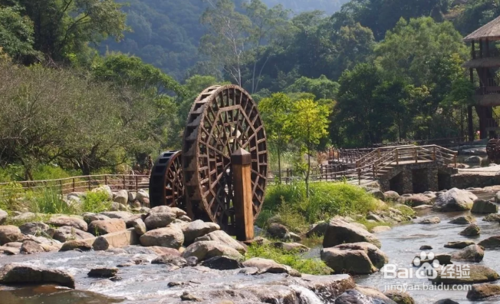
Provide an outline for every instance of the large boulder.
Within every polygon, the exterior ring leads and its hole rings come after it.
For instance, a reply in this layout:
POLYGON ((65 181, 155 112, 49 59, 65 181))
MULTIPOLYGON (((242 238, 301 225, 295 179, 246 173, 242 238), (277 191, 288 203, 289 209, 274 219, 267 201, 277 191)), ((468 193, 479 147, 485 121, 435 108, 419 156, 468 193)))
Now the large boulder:
POLYGON ((6 225, 4 226, 0 226, 0 245, 6 244, 6 243, 22 241, 24 237, 19 228, 15 226, 10 225, 6 225))
POLYGON ((198 261, 202 261, 216 256, 224 256, 241 260, 243 259, 243 256, 236 250, 231 247, 225 245, 221 243, 213 241, 197 241, 186 248, 182 255, 186 259, 192 257, 196 257, 198 261))
POLYGON ((468 215, 464 215, 466 216, 459 216, 454 218, 449 221, 449 223, 453 224, 462 225, 467 225, 475 222, 475 220, 472 216, 468 215))
POLYGON ((271 223, 267 229, 267 232, 271 237, 279 239, 284 239, 288 233, 289 231, 287 227, 279 223, 271 223))
POLYGON ((159 246, 177 249, 181 247, 184 241, 184 235, 182 231, 178 226, 174 225, 169 226, 164 228, 160 228, 148 231, 140 237, 140 241, 141 245, 146 246, 159 246))
POLYGON ((490 222, 495 222, 500 223, 500 214, 489 214, 483 218, 483 221, 490 222))
POLYGON ((442 271, 437 271, 437 277, 430 279, 433 283, 440 284, 470 284, 497 281, 500 277, 495 271, 485 266, 479 265, 467 265, 471 271, 467 274, 469 275, 465 275, 457 276, 459 275, 451 276, 447 274, 450 273, 459 274, 464 272, 463 265, 452 265, 447 267, 444 271, 445 271, 446 277, 442 277, 442 271))
POLYGON ((478 199, 474 201, 471 211, 472 213, 481 214, 494 214, 498 213, 498 207, 495 203, 488 201, 478 199))
POLYGON ((44 247, 40 244, 32 240, 24 240, 20 249, 20 253, 27 254, 32 254, 45 252, 45 251, 44 247))
POLYGON ((374 293, 370 294, 363 293, 364 290, 358 287, 359 288, 349 290, 345 292, 335 299, 334 304, 395 304, 397 303, 390 299, 386 296, 382 294, 378 294, 374 293))
POLYGON ((76 250, 81 251, 89 251, 93 248, 92 247, 88 242, 81 240, 71 240, 66 242, 62 245, 62 246, 60 250, 61 252, 68 251, 76 250))
POLYGON ((320 236, 324 236, 328 228, 329 224, 329 223, 325 221, 321 221, 312 225, 309 230, 306 234, 306 237, 320 236))
POLYGON ((420 224, 439 224, 441 221, 440 217, 436 216, 432 217, 425 218, 423 219, 418 222, 420 224))
POLYGON ((68 226, 64 226, 56 229, 52 231, 53 238, 61 242, 65 242, 71 240, 78 240, 91 239, 95 236, 90 233, 68 226))
POLYGON ((47 224, 58 227, 69 226, 83 231, 87 231, 88 229, 88 225, 83 219, 75 217, 63 216, 55 216, 57 217, 52 217, 47 223, 47 224))
POLYGON ((371 243, 380 248, 381 244, 379 240, 372 234, 356 225, 347 222, 340 218, 333 218, 329 223, 328 227, 325 234, 323 241, 323 247, 326 248, 335 246, 340 244, 347 243, 351 243, 366 242, 371 243))
POLYGON ((384 295, 398 304, 414 304, 416 303, 409 293, 401 291, 395 290, 389 290, 385 292, 384 291, 384 295))
POLYGON ((129 196, 127 190, 119 190, 114 196, 113 201, 118 203, 122 205, 126 205, 128 204, 128 200, 129 196))
POLYGON ((48 236, 52 237, 51 233, 54 232, 52 231, 50 226, 42 222, 30 222, 32 223, 27 223, 20 226, 19 228, 23 234, 27 235, 42 236, 48 236))
POLYGON ((362 250, 366 252, 371 261, 374 266, 380 269, 389 261, 388 257, 376 246, 370 243, 362 242, 358 243, 351 243, 341 244, 334 247, 342 250, 362 250))
POLYGON ((493 249, 500 248, 500 236, 493 236, 479 242, 478 245, 481 246, 486 249, 493 249))
POLYGON ((203 261, 201 265, 212 269, 221 270, 230 270, 234 269, 243 268, 241 261, 236 259, 223 256, 218 256, 210 258, 204 261, 203 261))
POLYGON ((0 225, 1 225, 7 220, 8 214, 8 213, 3 210, 0 209, 0 225))
POLYGON ((242 254, 245 254, 247 250, 246 247, 236 240, 230 236, 225 232, 221 230, 217 230, 210 233, 195 239, 195 242, 206 241, 214 241, 221 244, 232 248, 236 250, 242 254))
POLYGON ((190 244, 197 238, 205 235, 212 232, 220 229, 219 225, 211 222, 205 222, 201 220, 197 220, 186 224, 182 225, 182 230, 184 234, 184 240, 185 244, 190 244))
POLYGON ((94 221, 101 220, 107 220, 111 218, 109 217, 101 214, 89 213, 84 213, 83 216, 84 221, 88 223, 89 224, 94 221))
POLYGON ((397 192, 393 191, 387 191, 383 193, 384 198, 383 199, 384 201, 388 201, 397 202, 400 197, 400 196, 397 192))
POLYGON ((94 235, 98 236, 121 231, 126 230, 126 225, 124 220, 120 219, 110 219, 108 220, 99 220, 91 222, 89 226, 89 232, 93 233, 94 235))
POLYGON ((344 250, 334 247, 329 248, 325 248, 321 250, 321 258, 325 263, 326 265, 335 270, 336 273, 363 274, 370 274, 376 272, 378 269, 374 266, 369 257, 367 253, 363 250, 344 250))
POLYGON ((471 245, 475 245, 475 242, 471 241, 455 241, 453 242, 449 242, 443 246, 446 248, 461 249, 462 249, 467 247, 471 245))
POLYGON ((60 270, 40 268, 32 266, 17 265, 13 264, 4 265, 0 270, 0 284, 9 285, 15 285, 28 284, 33 285, 54 284, 71 288, 75 288, 74 278, 67 272, 60 270))
POLYGON ((286 273, 294 275, 297 275, 298 273, 290 267, 286 265, 280 264, 271 259, 257 258, 252 258, 242 263, 244 267, 253 268, 258 269, 257 274, 268 273, 286 273))
POLYGON ((470 210, 475 200, 477 200, 477 196, 470 192, 465 190, 462 190, 455 188, 444 192, 439 193, 437 197, 436 201, 434 205, 434 209, 438 211, 444 212, 463 211, 470 210))
POLYGON ((468 291, 467 296, 468 299, 474 301, 483 299, 496 296, 500 296, 500 285, 499 285, 487 283, 485 284, 477 284, 473 285, 471 289, 468 291))
POLYGON ((135 233, 140 236, 146 233, 147 231, 146 225, 145 224, 143 220, 139 218, 140 219, 135 219, 132 224, 134 229, 135 233))
POLYGON ((149 192, 143 189, 141 189, 137 192, 136 197, 136 199, 142 204, 149 206, 150 202, 149 192))
POLYGON ((476 224, 471 224, 465 228, 460 234, 461 235, 469 237, 472 237, 479 236, 481 231, 480 227, 476 224))
POLYGON ((174 209, 167 206, 157 206, 159 207, 152 208, 149 214, 144 221, 146 225, 148 230, 165 227, 173 222, 177 217, 177 213, 174 209))
POLYGON ((102 212, 98 215, 103 215, 108 217, 109 218, 117 219, 121 219, 125 221, 132 216, 133 216, 133 214, 127 211, 104 211, 106 212, 102 212))
POLYGON ((16 213, 18 214, 10 218, 11 221, 14 222, 24 222, 35 221, 37 217, 38 216, 34 213, 30 212, 25 212, 21 213, 16 213))
POLYGON ((412 207, 416 207, 424 205, 433 205, 436 200, 436 196, 434 195, 429 195, 423 194, 419 193, 421 194, 413 194, 401 196, 399 200, 404 204, 409 206, 412 207))
POLYGON ((456 260, 472 262, 479 262, 483 260, 484 255, 484 251, 480 246, 476 245, 470 245, 457 252, 452 253, 452 259, 456 260))

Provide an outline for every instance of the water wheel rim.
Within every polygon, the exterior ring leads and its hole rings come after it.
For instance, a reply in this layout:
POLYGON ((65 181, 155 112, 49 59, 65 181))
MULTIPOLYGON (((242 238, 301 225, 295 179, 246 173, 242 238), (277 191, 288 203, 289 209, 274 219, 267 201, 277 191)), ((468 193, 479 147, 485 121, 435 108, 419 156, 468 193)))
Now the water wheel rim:
POLYGON ((191 217, 217 222, 223 227, 234 226, 234 217, 231 160, 231 154, 241 147, 251 153, 252 195, 254 219, 260 212, 264 199, 268 168, 267 140, 262 120, 258 111, 256 104, 245 90, 235 85, 209 87, 200 94, 193 105, 189 114, 184 135, 183 158, 184 181, 186 188, 186 210, 191 217))
POLYGON ((149 187, 150 195, 150 206, 153 207, 165 205, 167 206, 184 208, 185 193, 184 192, 184 179, 183 179, 181 151, 167 151, 161 153, 159 157, 157 158, 151 171, 149 187))

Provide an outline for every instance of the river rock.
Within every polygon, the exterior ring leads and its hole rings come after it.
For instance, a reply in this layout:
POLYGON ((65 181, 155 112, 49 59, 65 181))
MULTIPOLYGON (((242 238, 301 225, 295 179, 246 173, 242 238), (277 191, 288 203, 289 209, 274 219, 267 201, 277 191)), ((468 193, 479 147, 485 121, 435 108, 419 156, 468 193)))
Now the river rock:
POLYGON ((424 194, 412 194, 408 195, 400 196, 400 200, 402 203, 411 207, 416 207, 424 205, 433 205, 436 200, 436 196, 434 194, 433 196, 424 194))
POLYGON ((498 207, 495 203, 488 201, 477 199, 476 201, 475 199, 473 206, 471 210, 472 213, 481 214, 497 214, 498 212, 498 207))
POLYGON ((167 206, 160 206, 158 207, 152 208, 148 216, 146 217, 145 222, 148 230, 165 227, 170 224, 176 219, 177 215, 175 211, 171 208, 167 206))
POLYGON ((225 256, 241 260, 244 258, 238 251, 233 248, 221 243, 213 241, 197 241, 192 244, 188 246, 182 254, 182 256, 186 259, 193 256, 197 258, 200 262, 209 258, 217 256, 225 256))
POLYGON ((276 242, 272 245, 276 248, 278 248, 286 252, 290 252, 303 253, 308 251, 311 249, 306 246, 302 244, 298 243, 288 243, 280 242, 276 242))
POLYGON ((107 220, 111 218, 102 214, 88 213, 84 213, 83 216, 84 221, 88 223, 89 224, 94 221, 103 220, 107 220))
POLYGON ((499 285, 487 283, 485 284, 476 284, 472 286, 471 290, 469 290, 467 294, 467 298, 474 301, 496 296, 500 296, 500 285, 499 285))
POLYGON ((471 245, 475 245, 475 242, 471 241, 456 241, 454 242, 449 242, 443 246, 446 248, 461 249, 462 249, 467 247, 471 245))
POLYGON ((20 253, 20 247, 14 247, 4 246, 0 246, 0 254, 9 255, 16 255, 20 253))
POLYGON ((74 217, 64 216, 55 216, 57 217, 52 217, 47 223, 52 226, 61 227, 66 226, 73 227, 80 230, 84 231, 88 231, 88 224, 82 219, 74 217))
POLYGON ((289 231, 287 227, 281 224, 277 223, 271 223, 267 229, 267 233, 272 237, 278 239, 284 239, 286 235, 289 231))
POLYGON ((287 273, 294 276, 300 276, 300 274, 289 266, 277 263, 274 260, 261 258, 252 258, 242 263, 244 267, 254 268, 258 269, 258 274, 267 273, 287 273))
POLYGON ((325 248, 321 250, 321 258, 325 263, 326 265, 335 270, 336 273, 363 274, 370 274, 375 272, 378 270, 372 263, 367 253, 363 250, 344 250, 334 247, 329 248, 325 248))
POLYGON ((371 230, 372 233, 380 233, 388 231, 392 229, 390 226, 375 226, 377 227, 373 227, 371 230))
POLYGON ((99 213, 99 215, 103 215, 113 219, 121 219, 125 221, 132 216, 133 216, 133 214, 127 211, 105 211, 107 212, 103 212, 99 213))
POLYGON ((358 287, 358 289, 352 289, 345 292, 335 299, 334 304, 395 304, 397 303, 382 294, 383 299, 379 297, 375 298, 371 296, 365 294, 361 292, 358 287))
POLYGON ((220 229, 219 225, 209 222, 205 222, 201 220, 196 220, 182 226, 182 230, 184 234, 184 240, 185 244, 190 244, 197 238, 205 235, 212 232, 220 229))
POLYGON ((435 202, 434 207, 435 210, 443 212, 462 211, 466 211, 471 209, 473 204, 476 199, 477 201, 477 196, 470 192, 465 190, 462 190, 455 188, 444 192, 439 193, 435 202))
POLYGON ((113 201, 118 203, 122 205, 127 205, 128 203, 128 194, 127 190, 119 190, 114 196, 113 201))
POLYGON ((500 236, 493 236, 479 242, 478 245, 481 246, 486 249, 491 249, 500 248, 500 236))
POLYGON ((113 199, 113 193, 109 185, 104 185, 97 188, 91 190, 91 192, 97 193, 98 192, 103 192, 107 194, 107 200, 112 201, 113 199))
POLYGON ((118 268, 93 268, 95 269, 91 269, 89 273, 88 271, 88 277, 97 278, 108 278, 115 277, 118 272, 118 268))
POLYGON ((6 221, 8 217, 8 213, 1 209, 0 210, 0 225, 1 225, 6 221))
POLYGON ((470 245, 461 250, 457 252, 452 253, 452 258, 455 260, 467 261, 472 262, 479 262, 483 260, 484 255, 484 251, 480 246, 473 244, 475 245, 470 245))
POLYGON ((41 236, 35 236, 30 235, 26 236, 25 241, 28 240, 32 241, 38 244, 42 247, 45 252, 50 252, 59 251, 62 246, 62 243, 54 239, 49 238, 41 236))
POLYGON ((32 240, 24 240, 20 249, 20 253, 29 254, 31 254, 45 252, 45 250, 41 245, 36 242, 32 240))
POLYGON ((332 247, 342 250, 362 250, 366 252, 372 264, 379 269, 383 267, 389 260, 387 256, 376 246, 370 243, 364 242, 358 243, 350 243, 342 244, 332 247))
POLYGON ((142 204, 149 205, 150 201, 150 197, 148 191, 144 190, 145 189, 140 189, 137 193, 136 195, 136 199, 142 203, 142 204))
POLYGON ((63 226, 51 231, 53 238, 61 242, 65 242, 69 240, 81 240, 95 238, 93 237, 95 236, 90 233, 68 226, 63 226))
POLYGON ((243 268, 243 266, 240 260, 223 256, 217 256, 208 259, 202 262, 201 265, 212 269, 221 270, 229 270, 243 268))
POLYGON ((182 231, 178 226, 174 225, 169 226, 164 228, 160 228, 148 231, 140 237, 140 243, 144 246, 159 246, 172 248, 179 249, 182 245, 184 241, 184 235, 182 231))
POLYGON ((42 222, 30 222, 32 223, 27 223, 20 226, 19 228, 22 233, 26 235, 44 236, 48 236, 52 237, 51 233, 52 233, 50 226, 42 222))
POLYGON ((25 222, 34 221, 37 217, 38 216, 34 213, 30 212, 24 212, 10 218, 12 222, 25 222))
POLYGON ((423 250, 432 250, 433 248, 432 246, 428 245, 423 245, 418 249, 423 250))
POLYGON ((441 219, 439 217, 435 216, 436 217, 432 217, 426 218, 418 222, 420 224, 437 224, 441 222, 441 219))
POLYGON ((323 241, 323 247, 326 248, 335 246, 340 244, 347 243, 351 243, 366 242, 371 243, 380 248, 381 244, 379 240, 372 234, 365 230, 357 226, 347 222, 339 218, 333 218, 329 223, 328 227, 325 234, 323 241))
POLYGON ((500 214, 489 214, 483 218, 483 221, 490 222, 496 222, 500 223, 500 214))
POLYGON ((179 252, 178 252, 174 255, 168 254, 162 255, 158 257, 151 261, 151 264, 157 264, 172 265, 180 267, 183 267, 187 265, 187 261, 183 258, 181 257, 179 252))
POLYGON ((481 231, 479 226, 475 224, 471 224, 465 228, 461 233, 460 231, 460 235, 471 237, 475 236, 479 236, 481 231))
MULTIPOLYGON (((453 278, 448 277, 443 278, 440 271, 437 272, 437 277, 434 279, 430 279, 433 283, 440 284, 470 284, 497 281, 500 277, 495 271, 485 266, 472 264, 467 266, 470 268, 470 275, 464 275, 460 278, 456 276, 453 278)), ((463 265, 452 265, 452 270, 451 268, 452 273, 457 274, 463 272, 463 265)), ((449 269, 446 269, 447 274, 449 269)))
POLYGON ((92 248, 92 246, 87 242, 80 240, 71 240, 64 243, 60 250, 61 252, 68 251, 76 250, 83 251, 90 251, 92 248))
POLYGON ((329 223, 325 221, 321 221, 312 225, 309 230, 306 234, 306 237, 311 238, 309 237, 318 236, 324 236, 328 228, 329 224, 329 223))
POLYGON ((6 244, 6 243, 22 241, 24 238, 23 234, 22 234, 20 229, 18 227, 10 225, 3 225, 5 226, 0 226, 0 245, 6 244))
POLYGON ((40 268, 32 266, 28 266, 12 264, 4 265, 0 270, 0 284, 9 285, 31 284, 32 285, 53 284, 63 286, 70 288, 75 288, 74 278, 67 272, 60 270, 40 268))
POLYGON ((379 200, 384 200, 384 194, 381 190, 377 189, 373 189, 367 192, 372 195, 375 198, 379 200))
POLYGON ((443 299, 441 300, 440 300, 434 303, 435 304, 461 304, 457 302, 450 299, 443 299))
POLYGON ((133 222, 133 227, 135 232, 139 237, 147 232, 147 230, 146 226, 143 220, 139 218, 140 219, 135 219, 133 222))
POLYGON ((384 295, 398 304, 414 304, 416 303, 412 297, 411 296, 411 295, 406 292, 394 290, 389 290, 385 292, 384 291, 384 295))
POLYGON ((89 232, 90 232, 97 236, 103 235, 107 234, 126 230, 126 225, 124 220, 120 219, 110 219, 108 220, 100 220, 91 222, 89 226, 89 232))
POLYGON ((385 201, 390 201, 397 202, 400 197, 400 196, 397 192, 393 191, 387 191, 383 193, 384 198, 382 199, 385 201))
POLYGON ((466 216, 460 216, 456 217, 449 221, 449 223, 453 224, 462 225, 467 225, 475 222, 475 218, 469 215, 464 215, 466 216))
POLYGON ((217 230, 210 233, 195 239, 195 242, 206 241, 213 241, 224 245, 232 248, 238 251, 239 253, 244 254, 247 252, 247 248, 239 242, 230 236, 225 232, 221 230, 217 230))

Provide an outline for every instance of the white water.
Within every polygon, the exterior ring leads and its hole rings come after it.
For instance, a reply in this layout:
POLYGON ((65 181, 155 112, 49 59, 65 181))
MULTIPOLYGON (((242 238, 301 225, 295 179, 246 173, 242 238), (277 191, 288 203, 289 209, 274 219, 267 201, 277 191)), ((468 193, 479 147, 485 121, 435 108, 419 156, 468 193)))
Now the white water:
POLYGON ((296 285, 295 285, 288 286, 293 290, 298 293, 301 301, 300 303, 303 304, 325 304, 324 302, 320 300, 316 294, 312 291, 302 286, 296 285))

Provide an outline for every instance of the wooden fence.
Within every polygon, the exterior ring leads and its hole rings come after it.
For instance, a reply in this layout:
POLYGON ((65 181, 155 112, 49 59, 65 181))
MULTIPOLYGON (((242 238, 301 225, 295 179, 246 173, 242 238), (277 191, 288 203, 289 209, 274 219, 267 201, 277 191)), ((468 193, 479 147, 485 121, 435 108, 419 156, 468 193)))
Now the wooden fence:
POLYGON ((4 193, 1 188, 8 189, 8 194, 20 194, 26 191, 36 191, 49 188, 51 189, 55 189, 63 195, 73 192, 83 192, 91 190, 100 186, 107 185, 114 191, 121 190, 137 191, 141 189, 147 189, 149 186, 149 176, 145 175, 116 175, 106 174, 104 175, 78 176, 67 178, 50 180, 30 181, 15 182, 15 184, 11 183, 0 183, 0 195, 1 197, 4 193), (13 187, 12 185, 16 185, 18 187, 13 187))

